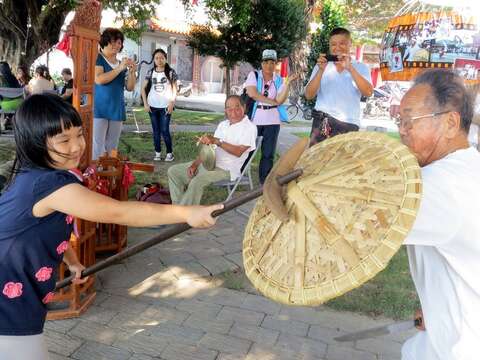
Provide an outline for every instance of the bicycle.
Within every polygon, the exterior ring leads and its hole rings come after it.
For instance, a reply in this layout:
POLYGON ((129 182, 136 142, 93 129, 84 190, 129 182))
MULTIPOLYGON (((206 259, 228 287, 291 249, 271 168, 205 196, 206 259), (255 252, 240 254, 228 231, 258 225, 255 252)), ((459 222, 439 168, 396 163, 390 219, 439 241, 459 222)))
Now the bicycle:
POLYGON ((310 106, 303 104, 302 103, 300 97, 299 97, 295 100, 287 107, 288 119, 290 121, 294 120, 300 111, 301 111, 303 119, 307 120, 311 120, 312 118, 312 110, 310 106))

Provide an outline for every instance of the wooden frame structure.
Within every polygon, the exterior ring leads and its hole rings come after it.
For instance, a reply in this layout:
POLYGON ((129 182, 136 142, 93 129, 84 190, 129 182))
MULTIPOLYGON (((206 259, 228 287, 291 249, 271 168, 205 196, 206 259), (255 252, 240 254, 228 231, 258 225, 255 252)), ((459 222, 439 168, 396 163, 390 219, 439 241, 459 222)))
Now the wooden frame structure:
MULTIPOLYGON (((92 146, 93 100, 93 95, 95 71, 95 65, 98 51, 99 31, 101 15, 101 4, 94 0, 85 0, 76 10, 76 14, 68 30, 71 42, 71 54, 73 59, 75 74, 73 85, 73 105, 79 113, 83 123, 86 142, 86 150, 80 165, 80 169, 85 169, 91 162, 92 146)), ((71 285, 62 289, 56 293, 52 302, 53 309, 48 312, 47 319, 61 319, 79 316, 90 306, 96 297, 96 293, 94 287, 95 279, 92 275, 87 282, 81 285, 71 285)), ((95 263, 96 224, 82 220, 76 218, 77 235, 71 235, 70 243, 80 261, 84 266, 89 267, 95 263)), ((58 272, 58 280, 64 279, 66 272, 66 267, 62 262, 58 272)))

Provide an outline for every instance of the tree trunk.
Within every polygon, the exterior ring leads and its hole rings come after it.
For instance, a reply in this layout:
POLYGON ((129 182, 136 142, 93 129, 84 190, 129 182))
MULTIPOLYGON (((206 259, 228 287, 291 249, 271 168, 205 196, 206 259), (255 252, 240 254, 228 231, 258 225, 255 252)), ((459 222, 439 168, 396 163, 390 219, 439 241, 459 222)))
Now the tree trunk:
POLYGON ((226 65, 225 66, 226 74, 225 76, 226 88, 226 92, 227 98, 231 93, 231 83, 230 70, 234 67, 226 65))
MULTIPOLYGON (((292 52, 289 56, 289 61, 290 69, 292 74, 299 74, 298 80, 293 83, 291 89, 290 93, 289 98, 295 99, 302 94, 302 91, 304 87, 305 77, 310 75, 306 73, 307 69, 307 63, 306 48, 310 42, 310 35, 308 35, 306 41, 302 41, 298 43, 292 52)), ((305 18, 306 24, 309 24, 313 18, 312 13, 315 7, 316 1, 310 0, 305 0, 305 18)))
POLYGON ((68 1, 55 2, 55 1, 46 2, 45 0, 4 0, 0 4, 0 54, 2 54, 2 60, 6 61, 13 67, 20 65, 30 66, 36 58, 53 46, 58 42, 59 34, 67 14, 72 8, 68 1))

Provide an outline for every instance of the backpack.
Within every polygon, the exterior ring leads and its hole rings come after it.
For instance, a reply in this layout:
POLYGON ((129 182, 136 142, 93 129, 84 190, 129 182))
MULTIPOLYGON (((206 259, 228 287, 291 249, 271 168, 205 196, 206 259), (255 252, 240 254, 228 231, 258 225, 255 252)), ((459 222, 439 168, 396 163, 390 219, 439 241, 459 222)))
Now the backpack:
MULTIPOLYGON (((246 114, 249 119, 252 120, 254 112, 254 108, 255 100, 250 97, 247 93, 247 91, 245 87, 240 97, 245 105, 246 110, 246 114)), ((258 72, 255 70, 254 72, 256 79, 257 83, 258 81, 258 72)))
POLYGON ((137 191, 136 198, 139 201, 143 201, 161 204, 170 204, 172 203, 170 195, 169 190, 165 188, 159 183, 150 183, 145 185, 137 191))

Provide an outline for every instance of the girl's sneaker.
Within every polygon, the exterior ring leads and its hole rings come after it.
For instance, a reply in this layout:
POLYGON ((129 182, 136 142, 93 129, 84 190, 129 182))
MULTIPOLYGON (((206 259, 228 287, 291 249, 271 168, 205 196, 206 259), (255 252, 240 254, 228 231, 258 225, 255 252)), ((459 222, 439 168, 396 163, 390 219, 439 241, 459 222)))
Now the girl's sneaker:
POLYGON ((174 159, 173 153, 167 153, 165 159, 166 162, 170 162, 175 160, 174 159))
POLYGON ((154 159, 152 160, 157 161, 161 161, 161 153, 157 152, 156 151, 154 159))

